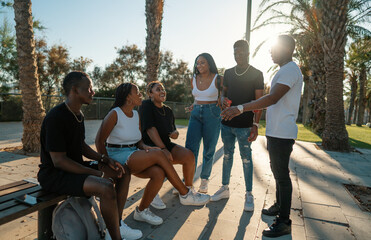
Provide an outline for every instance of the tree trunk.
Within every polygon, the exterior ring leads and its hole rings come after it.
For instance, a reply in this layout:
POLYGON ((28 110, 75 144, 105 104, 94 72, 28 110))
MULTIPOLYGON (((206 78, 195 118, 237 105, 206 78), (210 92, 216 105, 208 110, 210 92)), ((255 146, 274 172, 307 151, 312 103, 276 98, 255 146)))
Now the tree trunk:
POLYGON ((356 124, 357 120, 358 112, 358 105, 359 107, 358 103, 358 99, 356 99, 354 105, 355 103, 355 109, 353 115, 352 124, 356 124))
POLYGON ((352 76, 350 80, 351 82, 351 90, 350 103, 348 113, 347 125, 351 125, 352 116, 354 108, 354 103, 356 95, 357 87, 357 79, 352 76))
POLYGON ((147 28, 146 47, 145 51, 146 57, 146 82, 148 83, 152 81, 158 81, 158 72, 160 61, 160 45, 162 26, 163 10, 164 0, 146 0, 146 22, 147 28))
POLYGON ((308 87, 308 83, 306 82, 310 81, 305 79, 309 78, 305 75, 303 76, 304 80, 304 89, 302 99, 302 108, 303 106, 302 115, 302 124, 305 125, 307 124, 308 118, 308 99, 308 91, 309 91, 308 87))
POLYGON ((33 25, 31 5, 32 5, 30 0, 14 0, 14 13, 15 13, 17 48, 19 70, 20 88, 22 95, 23 123, 23 136, 22 138, 23 150, 27 152, 38 152, 40 149, 40 143, 39 138, 41 125, 45 112, 42 103, 37 73, 37 67, 35 49, 35 43, 33 31, 33 25))
POLYGON ((317 43, 313 47, 310 53, 311 54, 310 59, 310 67, 312 71, 312 75, 310 78, 312 82, 313 88, 314 86, 313 92, 314 96, 313 97, 313 117, 311 123, 311 128, 316 134, 321 135, 323 131, 325 126, 326 104, 326 78, 324 66, 324 54, 322 50, 319 42, 317 43))
POLYGON ((325 1, 320 1, 321 7, 321 16, 322 20, 321 25, 321 34, 320 32, 321 45, 324 52, 324 63, 326 75, 326 97, 327 95, 326 109, 325 128, 322 135, 322 145, 326 150, 343 151, 349 151, 348 133, 346 131, 344 115, 343 90, 344 68, 345 45, 347 38, 346 29, 348 0, 329 0, 325 1))
POLYGON ((362 126, 364 118, 365 106, 366 101, 365 97, 366 87, 366 68, 364 64, 361 67, 360 75, 359 78, 360 86, 359 90, 358 111, 358 116, 356 125, 358 126, 362 126))

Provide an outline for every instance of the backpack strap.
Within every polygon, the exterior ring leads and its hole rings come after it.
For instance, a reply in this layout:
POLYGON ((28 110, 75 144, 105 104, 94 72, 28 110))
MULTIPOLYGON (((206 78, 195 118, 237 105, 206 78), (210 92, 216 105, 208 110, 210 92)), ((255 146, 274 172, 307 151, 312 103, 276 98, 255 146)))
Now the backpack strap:
MULTIPOLYGON (((71 197, 70 199, 70 203, 73 208, 77 213, 81 219, 83 223, 86 227, 87 230, 89 226, 89 225, 87 221, 86 220, 86 214, 90 214, 91 213, 86 213, 81 207, 80 203, 77 201, 77 197, 71 197)), ((105 234, 105 226, 102 216, 100 219, 99 216, 101 216, 100 212, 94 200, 93 200, 95 204, 96 208, 94 206, 91 200, 91 198, 85 200, 91 205, 89 206, 93 206, 96 216, 97 214, 98 220, 98 228, 101 238, 104 238, 105 234), (103 222, 103 226, 102 224, 103 222)), ((87 233, 89 237, 89 232, 87 232, 87 233)))
POLYGON ((222 108, 221 105, 222 107, 221 101, 220 103, 221 89, 222 89, 221 82, 221 77, 218 73, 217 76, 217 82, 218 98, 218 104, 220 108, 222 108))
POLYGON ((92 205, 93 208, 98 219, 98 225, 99 231, 101 235, 101 237, 105 237, 106 232, 105 234, 106 227, 105 222, 98 207, 94 197, 90 197, 89 200, 92 205))

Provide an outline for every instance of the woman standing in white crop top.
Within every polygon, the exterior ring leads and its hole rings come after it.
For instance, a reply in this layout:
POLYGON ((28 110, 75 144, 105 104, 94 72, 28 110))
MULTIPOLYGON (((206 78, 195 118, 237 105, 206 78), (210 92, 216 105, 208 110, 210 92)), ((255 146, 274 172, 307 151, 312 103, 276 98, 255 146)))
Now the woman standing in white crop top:
POLYGON ((131 83, 124 83, 119 86, 116 91, 115 102, 113 108, 106 116, 97 134, 95 143, 99 153, 110 156, 113 159, 128 167, 131 173, 140 178, 150 178, 143 195, 141 202, 134 212, 134 218, 135 220, 149 223, 153 225, 158 225, 163 222, 162 218, 152 213, 148 207, 162 186, 164 178, 167 177, 170 182, 179 192, 179 198, 182 205, 205 205, 210 199, 210 195, 196 193, 185 186, 179 177, 173 166, 168 160, 165 154, 157 147, 151 147, 143 143, 141 136, 140 123, 139 115, 134 108, 140 106, 142 102, 142 95, 137 86, 131 83))
POLYGON ((209 53, 203 53, 196 57, 194 68, 194 76, 191 81, 192 93, 194 97, 194 102, 188 109, 191 113, 188 128, 186 142, 186 148, 190 149, 195 156, 196 165, 196 169, 200 143, 203 138, 204 151, 203 149, 203 159, 201 175, 201 183, 198 191, 204 193, 208 192, 208 183, 212 168, 214 155, 217 142, 219 137, 221 122, 219 103, 219 87, 222 86, 222 78, 218 74, 217 68, 213 58, 209 53), (220 80, 218 82, 218 76, 220 80))

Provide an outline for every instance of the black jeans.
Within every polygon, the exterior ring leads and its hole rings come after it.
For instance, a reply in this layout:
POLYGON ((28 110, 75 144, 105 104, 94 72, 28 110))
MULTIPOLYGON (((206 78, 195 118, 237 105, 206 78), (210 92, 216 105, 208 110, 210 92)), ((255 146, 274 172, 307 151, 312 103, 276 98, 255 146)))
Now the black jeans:
POLYGON ((289 161, 290 157, 295 141, 292 139, 283 139, 272 137, 267 136, 267 148, 269 153, 271 170, 272 170, 276 183, 276 199, 277 203, 280 207, 280 212, 279 217, 285 219, 289 219, 291 205, 292 191, 292 183, 290 178, 289 169, 289 161))

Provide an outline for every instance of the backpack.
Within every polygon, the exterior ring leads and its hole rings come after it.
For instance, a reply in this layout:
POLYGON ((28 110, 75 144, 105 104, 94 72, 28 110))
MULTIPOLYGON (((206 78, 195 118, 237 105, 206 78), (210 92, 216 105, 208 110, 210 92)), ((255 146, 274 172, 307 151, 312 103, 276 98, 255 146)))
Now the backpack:
POLYGON ((84 239, 95 240, 104 239, 106 226, 96 203, 93 197, 89 198, 83 197, 69 197, 55 208, 53 212, 52 229, 54 236, 57 240, 77 240, 84 239))
POLYGON ((218 106, 222 109, 221 96, 222 87, 221 84, 221 77, 218 73, 217 75, 217 80, 216 78, 217 82, 218 98, 218 102, 217 106, 218 106))

